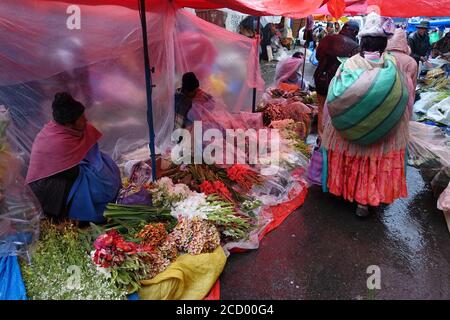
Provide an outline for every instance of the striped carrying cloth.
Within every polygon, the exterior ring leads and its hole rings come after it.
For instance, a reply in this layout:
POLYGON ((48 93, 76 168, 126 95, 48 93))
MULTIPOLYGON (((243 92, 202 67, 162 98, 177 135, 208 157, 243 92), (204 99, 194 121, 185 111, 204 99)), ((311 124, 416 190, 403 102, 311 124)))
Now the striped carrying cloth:
POLYGON ((361 56, 354 56, 343 63, 332 81, 328 91, 327 102, 329 112, 333 126, 346 141, 361 145, 370 145, 380 140, 391 131, 401 119, 408 102, 408 91, 401 74, 397 68, 395 58, 388 53, 384 53, 379 63, 370 63, 361 56))

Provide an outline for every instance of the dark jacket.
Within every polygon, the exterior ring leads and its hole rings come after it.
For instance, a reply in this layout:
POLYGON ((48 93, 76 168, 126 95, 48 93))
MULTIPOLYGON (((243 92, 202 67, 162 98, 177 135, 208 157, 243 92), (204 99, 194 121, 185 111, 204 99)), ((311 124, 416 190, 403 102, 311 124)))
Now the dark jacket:
POLYGON ((262 27, 261 36, 261 40, 260 44, 261 48, 261 52, 260 59, 267 61, 269 60, 268 57, 267 46, 271 45, 271 41, 272 37, 276 34, 272 31, 271 27, 271 23, 268 23, 263 29, 262 27))
POLYGON ((445 54, 449 52, 450 52, 450 32, 448 32, 445 36, 434 44, 434 49, 436 50, 438 55, 441 54, 445 54))
POLYGON ((183 94, 181 88, 176 90, 175 97, 175 118, 174 129, 185 128, 188 121, 187 119, 187 115, 190 110, 192 107, 192 99, 183 94))
POLYGON ((52 176, 35 181, 29 184, 32 190, 38 199, 44 212, 47 216, 59 219, 67 216, 70 206, 67 202, 68 197, 73 185, 77 179, 79 174, 79 165, 59 173, 52 176))
POLYGON ((345 33, 345 29, 338 34, 326 36, 320 43, 316 52, 316 57, 319 63, 314 75, 314 78, 317 92, 319 95, 326 96, 328 91, 329 84, 339 68, 340 64, 338 57, 351 57, 359 52, 359 47, 358 43, 345 33))
POLYGON ((429 55, 431 50, 431 46, 429 36, 428 34, 423 35, 425 36, 420 36, 418 32, 416 31, 409 36, 408 41, 408 45, 410 46, 411 50, 411 56, 418 62, 420 61, 420 57, 425 57, 429 55))

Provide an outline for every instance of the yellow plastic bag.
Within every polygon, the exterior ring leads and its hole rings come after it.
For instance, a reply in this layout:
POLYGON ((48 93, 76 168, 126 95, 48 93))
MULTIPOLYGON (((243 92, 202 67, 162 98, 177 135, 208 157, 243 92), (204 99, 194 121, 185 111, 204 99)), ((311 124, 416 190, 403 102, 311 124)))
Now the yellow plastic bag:
POLYGON ((141 300, 201 300, 208 294, 222 272, 226 262, 226 257, 222 247, 218 247, 214 252, 197 255, 191 255, 187 254, 180 256, 163 272, 152 279, 141 281, 142 286, 138 293, 141 300))

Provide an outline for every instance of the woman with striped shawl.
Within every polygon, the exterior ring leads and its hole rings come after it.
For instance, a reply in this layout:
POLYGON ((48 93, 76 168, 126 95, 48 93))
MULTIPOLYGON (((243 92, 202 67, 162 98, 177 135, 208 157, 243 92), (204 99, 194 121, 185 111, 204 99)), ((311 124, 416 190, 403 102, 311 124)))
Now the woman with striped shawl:
POLYGON ((393 34, 395 29, 392 19, 382 17, 372 12, 367 18, 366 24, 359 34, 361 38, 361 53, 345 60, 330 84, 327 99, 327 107, 329 118, 325 126, 322 144, 324 158, 323 179, 324 190, 358 204, 356 212, 358 216, 365 217, 369 215, 369 207, 378 207, 381 203, 389 204, 398 198, 407 196, 406 177, 406 149, 408 137, 408 127, 414 95, 394 56, 385 51, 388 40, 393 34))

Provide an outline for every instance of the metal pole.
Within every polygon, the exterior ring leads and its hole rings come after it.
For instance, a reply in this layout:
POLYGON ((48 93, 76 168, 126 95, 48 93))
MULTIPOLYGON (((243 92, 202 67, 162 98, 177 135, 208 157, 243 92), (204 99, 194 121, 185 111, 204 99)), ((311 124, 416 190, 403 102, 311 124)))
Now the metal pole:
POLYGON ((142 28, 143 44, 144 57, 145 73, 146 86, 147 108, 147 119, 149 130, 149 145, 151 154, 152 176, 153 181, 156 181, 157 175, 156 157, 155 148, 155 136, 153 122, 152 99, 152 91, 154 86, 152 83, 152 78, 151 73, 155 70, 152 68, 150 68, 150 64, 148 48, 147 31, 146 15, 145 0, 139 0, 139 9, 142 28))
POLYGON ((307 52, 307 48, 305 44, 304 55, 304 61, 302 69, 302 90, 305 90, 305 66, 307 62, 307 57, 306 59, 307 52))
MULTIPOLYGON (((255 60, 255 72, 254 79, 256 82, 257 70, 259 60, 259 56, 260 38, 260 18, 258 15, 257 20, 256 30, 255 34, 256 40, 257 58, 255 60)), ((252 108, 252 112, 255 113, 256 111, 256 95, 257 87, 253 88, 253 93, 252 108)))
MULTIPOLYGON (((305 67, 307 60, 306 56, 307 52, 307 45, 309 45, 310 41, 310 40, 314 40, 309 38, 310 33, 308 32, 306 37, 305 38, 304 55, 304 61, 302 69, 302 86, 301 84, 302 90, 305 90, 305 67)), ((306 20, 306 23, 305 27, 304 32, 307 32, 308 30, 308 20, 306 20)))

